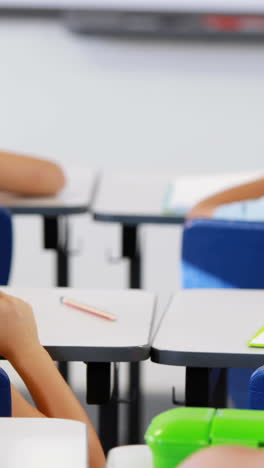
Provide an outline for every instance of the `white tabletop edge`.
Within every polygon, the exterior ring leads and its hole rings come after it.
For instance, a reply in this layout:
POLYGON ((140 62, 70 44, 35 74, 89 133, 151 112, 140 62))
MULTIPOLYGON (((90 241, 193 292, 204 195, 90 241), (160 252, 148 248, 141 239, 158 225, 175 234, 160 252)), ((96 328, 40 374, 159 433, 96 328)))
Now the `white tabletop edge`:
POLYGON ((98 188, 99 172, 93 169, 83 169, 82 171, 75 167, 72 168, 66 167, 66 187, 59 194, 52 197, 41 197, 37 198, 33 197, 20 197, 14 194, 4 193, 0 193, 0 204, 8 209, 14 214, 22 215, 37 214, 45 216, 67 215, 84 213, 90 211, 96 195, 98 188), (67 170, 70 175, 67 178, 67 170))
POLYGON ((7 293, 23 299, 32 305, 38 326, 41 342, 55 360, 106 362, 129 362, 145 360, 150 357, 150 335, 153 324, 153 316, 155 312, 155 295, 146 291, 136 290, 90 290, 74 288, 27 288, 3 287, 2 290, 7 293), (99 318, 85 312, 81 312, 65 306, 60 303, 60 296, 68 297, 117 315, 117 322, 112 322, 99 318))
POLYGON ((263 365, 264 355, 264 348, 248 348, 247 342, 263 325, 263 315, 264 291, 256 290, 207 290, 185 290, 177 292, 174 296, 171 304, 164 316, 162 323, 152 343, 151 354, 152 361, 163 364, 196 367, 226 367, 249 368, 263 365))

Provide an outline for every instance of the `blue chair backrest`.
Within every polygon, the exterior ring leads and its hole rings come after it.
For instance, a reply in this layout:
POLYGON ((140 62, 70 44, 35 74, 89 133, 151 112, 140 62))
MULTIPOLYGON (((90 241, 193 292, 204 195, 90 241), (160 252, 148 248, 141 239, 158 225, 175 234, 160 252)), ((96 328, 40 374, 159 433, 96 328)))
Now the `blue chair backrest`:
POLYGON ((249 408, 252 409, 260 410, 264 410, 264 366, 263 366, 259 368, 252 374, 252 375, 249 382, 249 408))
MULTIPOLYGON (((184 228, 182 250, 182 286, 187 289, 194 288, 220 288, 264 289, 264 223, 259 222, 227 221, 211 219, 195 219, 187 222, 184 228)), ((248 384, 252 369, 241 370, 233 369, 229 372, 228 381, 229 394, 238 408, 248 408, 248 384)))
MULTIPOLYGON (((11 265, 13 238, 11 216, 8 210, 0 207, 0 285, 7 285, 9 278, 11 265)), ((8 376, 4 370, 0 368, 0 417, 11 417, 11 393, 10 382, 8 376)))
POLYGON ((8 376, 4 370, 0 368, 0 417, 11 417, 12 413, 11 392, 10 381, 8 376))
POLYGON ((11 216, 8 210, 4 209, 5 208, 0 208, 0 285, 7 285, 9 279, 11 267, 12 249, 13 241, 13 237, 11 216))
POLYGON ((182 280, 184 288, 227 288, 260 289, 264 289, 264 223, 254 222, 247 222, 212 220, 197 220, 187 222, 184 229, 182 252, 182 280))

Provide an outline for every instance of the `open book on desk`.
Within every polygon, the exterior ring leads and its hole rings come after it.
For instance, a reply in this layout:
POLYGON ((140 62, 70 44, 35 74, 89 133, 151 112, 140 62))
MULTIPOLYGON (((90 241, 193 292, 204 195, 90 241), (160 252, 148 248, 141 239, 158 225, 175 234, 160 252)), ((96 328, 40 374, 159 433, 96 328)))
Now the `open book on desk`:
POLYGON ((241 173, 230 173, 210 175, 193 175, 176 177, 174 181, 169 185, 164 200, 163 212, 168 215, 173 214, 179 216, 183 216, 197 203, 203 199, 208 197, 216 193, 230 188, 234 186, 249 182, 263 176, 263 171, 251 171, 253 172, 241 173))

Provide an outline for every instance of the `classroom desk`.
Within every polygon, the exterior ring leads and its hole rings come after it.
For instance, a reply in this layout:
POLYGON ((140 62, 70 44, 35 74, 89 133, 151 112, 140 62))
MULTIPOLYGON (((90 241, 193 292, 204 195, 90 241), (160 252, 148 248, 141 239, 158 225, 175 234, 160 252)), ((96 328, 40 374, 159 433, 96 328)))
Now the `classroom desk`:
POLYGON ((155 313, 155 296, 147 292, 132 290, 113 291, 89 290, 66 288, 41 289, 37 288, 14 288, 4 287, 4 291, 21 298, 32 305, 35 315, 39 331, 40 341, 50 354, 53 359, 59 361, 82 361, 89 364, 87 368, 87 402, 91 404, 100 404, 99 427, 100 437, 106 451, 118 445, 118 369, 117 362, 138 362, 148 359, 150 354, 150 339, 155 313), (63 295, 117 315, 118 321, 112 322, 70 308, 61 304, 60 299, 63 295), (111 379, 112 366, 114 371, 111 379), (113 379, 113 389, 111 384, 113 379))
POLYGON ((10 209, 15 214, 25 215, 29 214, 34 215, 52 216, 78 214, 87 212, 90 206, 95 188, 94 186, 97 178, 97 175, 95 171, 88 168, 66 167, 65 169, 66 185, 64 189, 55 196, 45 197, 23 197, 15 194, 3 192, 0 193, 0 203, 10 209))
POLYGON ((87 468, 87 439, 88 441, 87 426, 83 423, 74 421, 59 419, 37 418, 0 418, 0 463, 2 467, 23 468, 45 468, 55 466, 59 468, 72 468, 73 466, 77 468, 87 468))
POLYGON ((186 367, 186 406, 204 406, 221 407, 225 406, 225 369, 230 368, 256 368, 264 364, 264 350, 260 348, 249 348, 246 343, 263 325, 263 314, 264 292, 257 290, 184 290, 175 294, 157 329, 152 343, 151 356, 152 361, 161 364, 186 367), (217 377, 215 369, 222 370, 217 377))
POLYGON ((125 446, 116 448, 110 451, 107 461, 106 468, 153 468, 152 457, 151 451, 148 446, 144 445, 135 445, 133 446, 125 446))
MULTIPOLYGON (((138 233, 140 225, 144 223, 182 223, 183 219, 181 215, 178 220, 174 217, 166 217, 162 215, 162 207, 165 194, 168 186, 172 179, 168 176, 157 176, 149 174, 144 175, 138 174, 106 174, 101 177, 100 185, 97 194, 92 210, 95 221, 119 223, 121 228, 122 242, 121 258, 127 258, 129 262, 129 274, 128 287, 133 288, 142 288, 141 269, 141 257, 140 246, 138 240, 138 233)), ((134 444, 140 443, 141 437, 140 431, 141 425, 141 399, 140 382, 141 371, 139 363, 130 364, 129 375, 130 373, 130 383, 131 405, 128 406, 128 417, 129 423, 128 444, 134 444), (132 399, 132 392, 134 396, 132 399)))
POLYGON ((98 177, 94 170, 88 169, 66 168, 65 172, 67 181, 65 189, 56 196, 36 198, 32 197, 21 197, 14 194, 0 193, 0 205, 7 208, 15 215, 39 215, 43 217, 44 225, 44 245, 45 249, 51 249, 55 250, 57 258, 56 267, 56 273, 57 277, 56 282, 56 286, 68 286, 69 282, 69 240, 68 217, 77 214, 87 213, 90 209, 94 197, 96 192, 98 177))
MULTIPOLYGON (((43 217, 44 248, 54 250, 56 254, 56 286, 69 286, 70 281, 69 260, 70 253, 69 248, 70 235, 69 230, 69 217, 78 214, 87 213, 89 210, 96 192, 98 177, 94 171, 89 169, 82 170, 77 168, 67 167, 65 173, 67 182, 64 190, 56 196, 38 198, 20 197, 14 194, 0 193, 0 206, 6 207, 15 215, 39 215, 43 217)), ((66 363, 60 362, 60 370, 65 379, 68 380, 68 367, 66 363)))
POLYGON ((176 224, 183 224, 187 213, 195 203, 212 192, 256 178, 262 173, 258 171, 252 171, 247 173, 233 174, 221 174, 201 176, 197 175, 177 176, 173 174, 125 173, 106 173, 101 176, 97 194, 92 208, 93 216, 96 221, 120 224, 122 229, 122 251, 121 256, 130 260, 129 286, 138 289, 141 285, 141 263, 140 246, 138 240, 138 227, 143 224, 157 224, 161 225, 176 224), (165 212, 166 202, 171 184, 179 183, 179 193, 177 198, 178 206, 174 212, 169 214, 165 212), (209 185, 207 190, 204 186, 209 185))
MULTIPOLYGON (((176 225, 183 225, 186 214, 196 202, 205 196, 205 184, 218 190, 227 184, 237 183, 259 177, 260 171, 252 171, 247 173, 235 174, 222 174, 202 176, 189 175, 177 177, 173 174, 131 173, 107 173, 102 175, 96 198, 92 208, 94 219, 101 222, 119 223, 122 231, 121 257, 129 259, 129 278, 128 285, 132 288, 142 288, 141 267, 142 262, 141 253, 141 248, 138 235, 141 224, 176 225), (165 203, 170 185, 178 180, 181 185, 178 211, 169 215, 164 213, 165 203), (184 181, 189 185, 186 191, 184 181)), ((130 387, 137 388, 137 397, 129 408, 130 432, 128 442, 132 444, 141 443, 140 426, 141 403, 140 390, 140 365, 136 363, 130 366, 130 387)))

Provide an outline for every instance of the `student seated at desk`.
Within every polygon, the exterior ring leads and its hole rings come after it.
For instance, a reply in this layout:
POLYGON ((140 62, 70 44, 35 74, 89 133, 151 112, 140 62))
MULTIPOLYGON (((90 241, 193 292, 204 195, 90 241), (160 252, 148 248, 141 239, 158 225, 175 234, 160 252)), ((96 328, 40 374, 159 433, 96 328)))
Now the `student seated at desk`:
POLYGON ((0 355, 6 358, 13 366, 24 381, 36 405, 36 408, 27 402, 14 386, 12 386, 12 417, 43 417, 75 420, 86 423, 88 427, 89 439, 90 468, 103 468, 105 464, 105 457, 100 442, 89 418, 69 387, 61 376, 49 354, 41 345, 39 341, 37 328, 31 307, 20 299, 10 296, 0 291, 0 355))
POLYGON ((193 207, 189 213, 187 218, 205 218, 212 217, 220 219, 225 219, 251 221, 264 221, 264 177, 251 182, 240 185, 215 194, 203 200, 193 207))
POLYGON ((42 159, 14 154, 12 153, 0 152, 0 192, 11 192, 23 196, 30 196, 34 197, 45 196, 50 196, 54 195, 64 187, 65 183, 64 175, 62 170, 56 163, 42 159))
POLYGON ((263 468, 264 464, 264 454, 263 449, 256 449, 244 447, 232 446, 216 446, 214 447, 202 450, 196 453, 184 462, 181 466, 181 468, 263 468))

